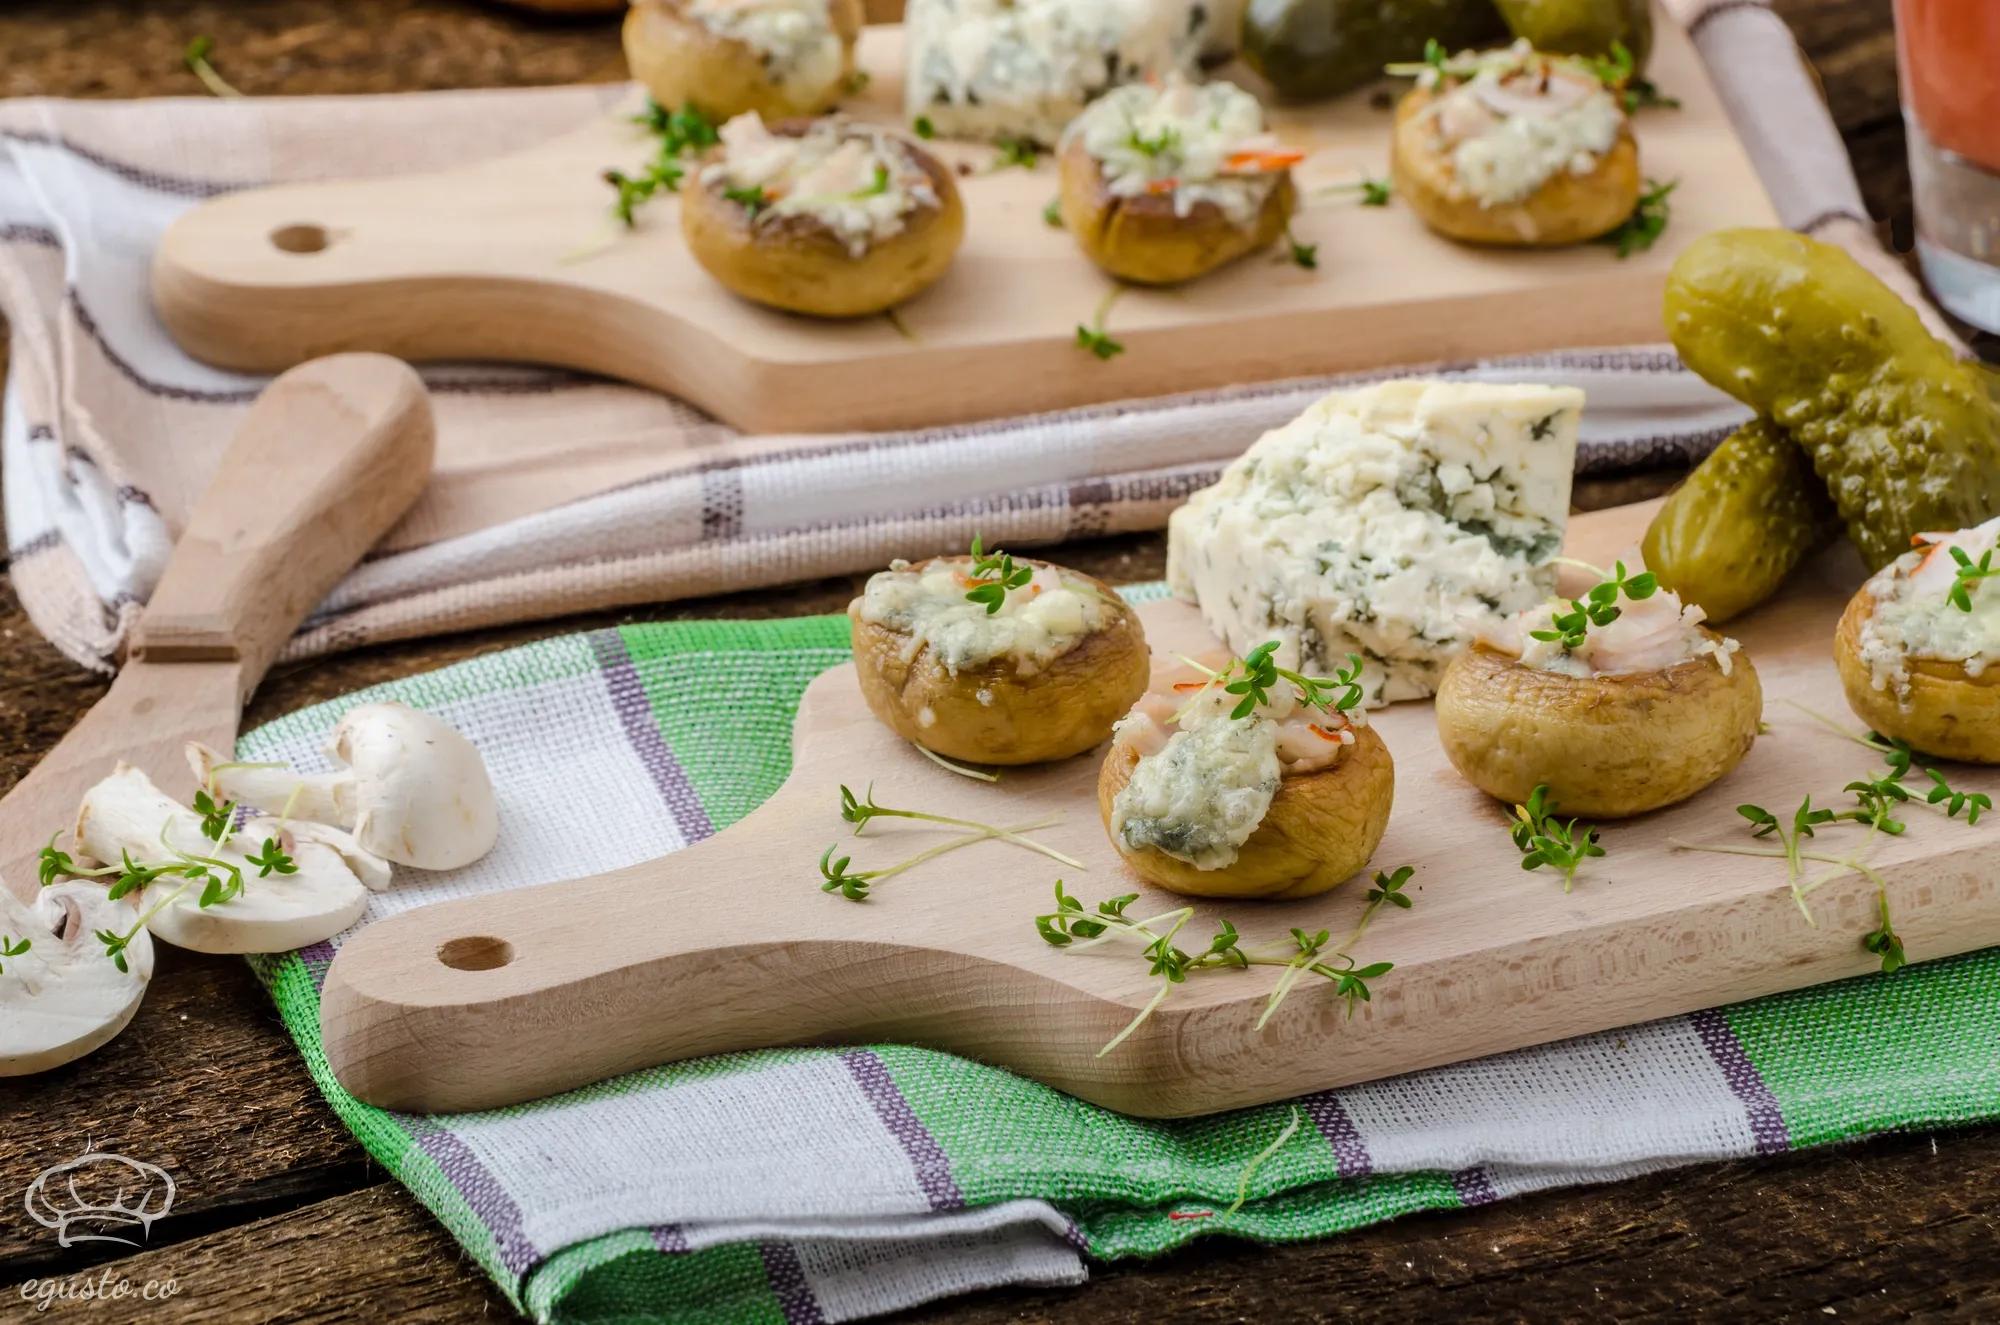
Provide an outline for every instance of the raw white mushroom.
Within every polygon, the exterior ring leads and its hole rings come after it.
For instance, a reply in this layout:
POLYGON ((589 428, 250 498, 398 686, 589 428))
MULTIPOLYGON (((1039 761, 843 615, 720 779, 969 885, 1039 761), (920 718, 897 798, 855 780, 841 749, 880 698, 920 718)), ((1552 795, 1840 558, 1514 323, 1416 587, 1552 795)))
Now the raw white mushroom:
POLYGON ((153 969, 154 952, 150 936, 142 929, 124 949, 126 969, 121 971, 107 955, 96 931, 130 932, 137 924, 138 914, 125 900, 111 902, 103 885, 67 881, 44 889, 26 905, 0 885, 0 946, 17 948, 25 940, 27 949, 0 958, 0 1077, 20 1076, 50 1070, 88 1054, 118 1035, 136 1012, 153 969))
POLYGON ((498 833, 497 806, 488 772, 476 747, 459 732, 433 715, 393 702, 358 705, 344 715, 331 734, 326 752, 345 767, 340 772, 307 775, 279 766, 230 763, 207 748, 191 742, 187 754, 199 782, 219 789, 227 798, 271 812, 289 811, 291 819, 307 819, 349 830, 362 847, 392 861, 431 871, 468 866, 491 850, 498 833))
POLYGON ((222 861, 243 871, 245 887, 237 896, 204 909, 199 905, 200 887, 190 887, 171 903, 160 905, 184 880, 164 875, 147 886, 139 904, 150 916, 146 925, 153 935, 176 945, 208 953, 263 953, 287 951, 333 937, 355 923, 365 910, 368 887, 387 887, 389 864, 359 847, 349 835, 324 825, 281 822, 269 817, 252 819, 219 847, 202 834, 199 816, 162 793, 141 770, 121 763, 113 774, 90 789, 80 807, 74 833, 79 851, 104 862, 118 862, 127 851, 139 863, 175 858, 175 852, 222 861), (246 855, 258 852, 266 839, 276 839, 297 866, 296 873, 261 876, 246 855))

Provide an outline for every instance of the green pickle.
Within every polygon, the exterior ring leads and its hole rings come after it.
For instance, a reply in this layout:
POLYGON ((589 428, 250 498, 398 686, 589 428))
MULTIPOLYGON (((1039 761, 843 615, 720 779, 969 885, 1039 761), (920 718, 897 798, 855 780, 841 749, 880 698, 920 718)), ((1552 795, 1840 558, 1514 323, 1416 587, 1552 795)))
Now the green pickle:
POLYGON ((1839 518, 1802 447, 1766 419, 1753 419, 1728 436, 1669 497, 1646 531, 1641 550, 1647 568, 1685 601, 1699 604, 1713 623, 1729 620, 1770 597, 1802 559, 1838 533, 1839 518))
POLYGON ((1633 56, 1636 72, 1643 72, 1652 47, 1653 33, 1650 0, 1496 0, 1497 8, 1515 37, 1527 39, 1537 50, 1589 56, 1610 56, 1614 43, 1622 43, 1633 56))
POLYGON ((1791 232, 1772 229, 1734 229, 1709 233, 1686 248, 1669 273, 1665 301, 1667 331, 1687 367, 1769 419, 1804 448, 1865 563, 1878 570, 1910 547, 1913 534, 1975 526, 2000 510, 2000 411, 1980 369, 1961 361, 1924 327, 1916 312, 1843 250, 1791 232))
POLYGON ((1286 100, 1307 100, 1337 95, 1381 78, 1386 63, 1421 59, 1427 39, 1436 39, 1453 52, 1485 43, 1505 33, 1491 0, 1249 0, 1243 19, 1241 47, 1245 60, 1286 100))

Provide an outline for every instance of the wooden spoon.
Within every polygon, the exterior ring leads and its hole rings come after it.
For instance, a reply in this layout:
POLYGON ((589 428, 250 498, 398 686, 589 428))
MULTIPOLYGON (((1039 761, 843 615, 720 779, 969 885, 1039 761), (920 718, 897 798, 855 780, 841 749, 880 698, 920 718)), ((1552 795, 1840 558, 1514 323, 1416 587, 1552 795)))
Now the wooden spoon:
POLYGON ((413 369, 389 356, 355 353, 313 360, 281 375, 255 401, 170 556, 166 569, 132 635, 127 662, 107 693, 0 803, 0 882, 24 899, 36 891, 38 854, 52 833, 69 828, 83 792, 123 760, 141 768, 170 795, 192 786, 183 746, 194 739, 220 750, 232 750, 242 706, 293 632, 332 587, 410 507, 429 479, 435 433, 427 392, 413 369))

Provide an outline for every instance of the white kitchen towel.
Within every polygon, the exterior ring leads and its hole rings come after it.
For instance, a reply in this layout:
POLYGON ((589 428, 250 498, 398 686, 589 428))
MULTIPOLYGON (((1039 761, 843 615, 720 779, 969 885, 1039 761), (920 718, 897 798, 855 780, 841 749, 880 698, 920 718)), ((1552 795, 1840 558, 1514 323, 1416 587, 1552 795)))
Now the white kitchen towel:
MULTIPOLYGON (((880 436, 745 437, 682 404, 645 391, 562 372, 471 365, 427 368, 441 420, 438 476, 417 510, 320 608, 293 647, 293 657, 379 640, 826 576, 961 542, 975 529, 1018 546, 1162 525, 1168 511, 1261 432, 1293 416, 1332 380, 1277 384, 880 436)), ((9 552, 15 584, 35 624, 78 662, 106 667, 157 577, 174 531, 262 380, 201 365, 180 352, 151 313, 146 277, 157 238, 174 218, 211 196, 258 183, 417 171, 518 150, 601 114, 627 90, 604 87, 378 97, 105 103, 35 100, 0 102, 0 307, 11 323, 11 369, 0 414, 9 552)), ((1900 281, 1902 272, 1876 247, 1842 150, 1784 25, 1759 3, 1674 1, 1717 81, 1784 220, 1848 245, 1900 281)), ((1579 464, 1587 471, 1687 462, 1705 452, 1744 412, 1679 367, 1671 351, 1657 345, 1410 369, 1576 383, 1591 395, 1579 464)))

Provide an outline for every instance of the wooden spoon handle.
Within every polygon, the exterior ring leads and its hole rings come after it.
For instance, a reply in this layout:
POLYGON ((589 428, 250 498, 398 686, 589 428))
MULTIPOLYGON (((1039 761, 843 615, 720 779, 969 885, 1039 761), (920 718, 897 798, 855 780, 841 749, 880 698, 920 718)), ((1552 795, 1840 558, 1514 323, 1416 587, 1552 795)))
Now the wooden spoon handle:
POLYGON ((153 661, 234 660, 240 663, 245 699, 300 623, 354 564, 412 505, 428 480, 434 449, 434 427, 426 389, 412 368, 388 356, 356 353, 317 359, 282 374, 254 402, 210 485, 199 499, 132 638, 131 655, 153 661))

